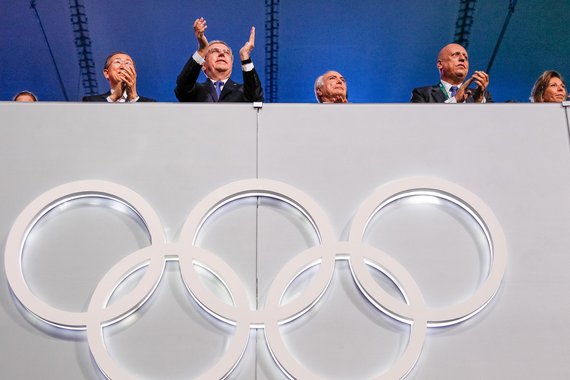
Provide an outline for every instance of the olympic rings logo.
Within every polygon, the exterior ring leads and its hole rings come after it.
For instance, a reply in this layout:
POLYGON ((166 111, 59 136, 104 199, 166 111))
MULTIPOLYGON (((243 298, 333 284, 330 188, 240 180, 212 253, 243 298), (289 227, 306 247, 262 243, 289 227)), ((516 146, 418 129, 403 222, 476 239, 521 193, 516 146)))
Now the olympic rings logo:
POLYGON ((347 260, 354 280, 361 292, 378 310, 410 326, 410 337, 404 352, 390 369, 375 379, 400 379, 406 377, 420 356, 428 327, 453 325, 471 318, 485 307, 497 293, 506 269, 507 257, 506 243, 502 229, 494 214, 478 197, 458 185, 434 177, 412 177, 390 183, 379 188, 361 204, 352 222, 347 241, 338 241, 325 214, 316 203, 301 191, 285 183, 263 179, 244 180, 228 184, 207 195, 191 212, 182 229, 179 242, 167 243, 159 218, 143 198, 128 188, 104 181, 82 181, 69 183, 55 188, 38 197, 22 211, 9 233, 5 251, 5 264, 7 279, 14 294, 24 307, 43 321, 65 329, 86 330, 88 346, 101 372, 109 379, 133 379, 131 375, 115 363, 109 354, 102 333, 104 327, 122 320, 136 311, 151 297, 161 278, 167 261, 178 260, 183 280, 189 292, 200 307, 216 318, 235 327, 235 333, 225 354, 214 366, 197 378, 206 380, 226 378, 237 366, 247 346, 250 328, 264 329, 267 346, 275 362, 288 377, 295 379, 320 379, 319 375, 302 366, 289 352, 279 332, 279 326, 294 320, 312 308, 325 293, 332 278, 335 260, 347 260), (67 312, 53 307, 36 297, 30 289, 23 274, 22 255, 27 238, 34 226, 52 210, 62 204, 82 198, 100 198, 117 202, 133 211, 140 218, 152 243, 122 259, 106 273, 93 292, 86 312, 67 312), (450 306, 434 308, 427 306, 418 286, 408 271, 396 260, 380 250, 361 242, 374 215, 391 203, 413 196, 431 196, 453 203, 473 218, 484 233, 490 256, 490 270, 485 280, 469 299, 450 306), (246 289, 232 268, 216 255, 197 246, 196 239, 205 222, 215 212, 229 203, 248 197, 266 197, 285 202, 302 213, 317 233, 319 244, 294 257, 278 274, 272 283, 263 310, 250 310, 246 289), (215 297, 199 278, 194 266, 202 267, 216 276, 226 288, 232 299, 231 305, 215 297), (307 269, 317 266, 319 272, 300 296, 283 305, 282 299, 291 283, 307 269), (142 279, 130 293, 109 305, 109 301, 116 288, 139 268, 146 268, 142 279), (382 272, 392 280, 404 297, 405 302, 391 296, 370 276, 370 267, 382 272))

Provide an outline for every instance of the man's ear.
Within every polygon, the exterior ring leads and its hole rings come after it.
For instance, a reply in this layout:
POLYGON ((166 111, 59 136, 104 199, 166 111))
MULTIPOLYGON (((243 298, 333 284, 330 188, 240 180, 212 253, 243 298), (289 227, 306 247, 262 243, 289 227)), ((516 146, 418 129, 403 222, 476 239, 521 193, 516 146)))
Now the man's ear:
POLYGON ((109 77, 108 69, 104 69, 103 72, 105 79, 107 79, 108 81, 109 77))
POLYGON ((442 67, 441 60, 438 59, 436 65, 436 67, 439 69, 437 70, 441 70, 442 67))

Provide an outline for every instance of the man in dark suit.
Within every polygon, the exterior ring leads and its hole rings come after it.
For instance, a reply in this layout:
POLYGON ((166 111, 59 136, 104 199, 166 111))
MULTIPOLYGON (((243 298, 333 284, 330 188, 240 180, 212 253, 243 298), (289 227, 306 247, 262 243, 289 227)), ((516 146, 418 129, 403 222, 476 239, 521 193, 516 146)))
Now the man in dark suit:
POLYGON ((206 28, 206 20, 200 18, 194 21, 194 29, 198 44, 198 49, 188 61, 177 78, 176 87, 174 91, 178 100, 182 102, 259 102, 263 101, 263 93, 260 80, 250 57, 250 53, 254 47, 255 33, 256 28, 252 27, 249 39, 239 51, 242 66, 243 84, 236 83, 230 79, 232 71, 233 57, 231 49, 225 42, 217 40, 209 43, 204 33, 206 28), (196 83, 202 68, 207 78, 204 83, 196 83))
POLYGON ((103 94, 82 97, 84 102, 111 102, 122 103, 145 102, 154 102, 155 100, 138 95, 136 87, 136 82, 137 76, 134 62, 129 55, 121 51, 117 51, 108 56, 106 60, 103 72, 105 77, 108 81, 110 86, 110 91, 103 94))
POLYGON ((489 103, 494 101, 487 90, 489 79, 488 75, 482 71, 475 71, 472 77, 466 80, 469 69, 469 64, 468 55, 465 48, 458 44, 453 43, 447 45, 440 51, 437 61, 437 65, 440 75, 440 83, 436 85, 421 87, 413 89, 412 94, 411 102, 418 103, 489 103), (468 88, 473 83, 475 83, 476 88, 468 88))

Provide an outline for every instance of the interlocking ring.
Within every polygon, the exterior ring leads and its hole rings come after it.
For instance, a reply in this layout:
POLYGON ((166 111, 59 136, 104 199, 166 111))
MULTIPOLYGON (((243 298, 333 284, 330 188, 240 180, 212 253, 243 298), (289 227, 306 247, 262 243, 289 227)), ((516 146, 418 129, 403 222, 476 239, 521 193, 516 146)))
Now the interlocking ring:
MULTIPOLYGON (((378 189, 362 204, 353 220, 350 232, 350 241, 360 242, 372 218, 383 208, 391 203, 407 197, 418 196, 427 196, 439 198, 453 203, 473 218, 484 233, 490 257, 491 266, 490 271, 485 281, 471 298, 461 303, 444 308, 428 308, 428 323, 429 327, 452 325, 465 320, 482 310, 494 296, 498 290, 506 269, 507 261, 507 253, 506 242, 501 226, 491 210, 474 194, 455 184, 432 177, 414 177, 390 183, 378 189)), ((361 263, 365 262, 361 259, 351 262, 356 273, 355 280, 359 282, 366 282, 362 289, 372 303, 376 303, 375 297, 365 290, 378 288, 361 263)), ((405 321, 410 319, 405 307, 395 305, 389 314, 398 320, 405 321)), ((396 280, 400 277, 396 275, 392 277, 396 280)), ((383 295, 382 290, 378 292, 383 295)))
MULTIPOLYGON (((104 181, 80 181, 61 185, 41 195, 28 205, 17 218, 8 236, 5 251, 5 268, 8 281, 13 292, 25 308, 39 318, 49 324, 59 327, 75 330, 85 329, 87 322, 87 313, 64 311, 51 306, 35 296, 28 286, 24 277, 22 265, 22 259, 25 243, 33 227, 51 211, 59 206, 78 199, 95 198, 110 200, 128 208, 136 214, 144 226, 151 242, 155 247, 165 244, 164 232, 158 216, 142 197, 125 187, 104 181)), ((140 302, 136 294, 131 296, 122 303, 124 309, 129 310, 140 302)), ((156 272, 155 265, 151 266, 156 272)), ((149 284, 143 282, 146 287, 149 284)))
POLYGON ((500 225, 491 210, 475 195, 455 184, 432 177, 414 177, 393 182, 379 188, 360 206, 353 220, 347 242, 338 242, 329 221, 316 202, 297 189, 281 182, 262 179, 242 180, 222 187, 206 196, 191 212, 183 226, 178 243, 167 243, 159 220, 152 209, 139 195, 120 185, 101 181, 87 181, 73 182, 50 190, 33 201, 18 217, 8 236, 5 254, 6 275, 14 294, 26 309, 48 324, 71 330, 86 329, 89 347, 100 370, 108 379, 132 379, 131 375, 115 363, 109 354, 103 338, 102 329, 125 318, 136 311, 151 297, 163 274, 167 260, 177 260, 187 290, 200 307, 214 317, 235 327, 235 333, 224 356, 198 379, 226 378, 238 364, 247 346, 250 328, 264 328, 267 346, 276 363, 289 378, 316 379, 321 377, 302 366, 289 352, 279 332, 279 326, 297 319, 319 302, 331 282, 336 260, 348 260, 354 282, 374 307, 393 318, 411 326, 410 337, 405 351, 388 371, 375 379, 403 379, 412 369, 420 356, 428 327, 455 324, 470 318, 483 309, 497 293, 506 268, 507 253, 505 239, 500 225), (121 260, 106 273, 91 296, 87 312, 82 313, 62 311, 40 300, 30 290, 23 275, 22 256, 26 240, 33 227, 54 208, 69 201, 90 197, 107 199, 127 207, 137 215, 148 234, 151 245, 135 252, 121 260), (418 286, 409 272, 396 260, 380 250, 361 241, 372 218, 382 209, 393 202, 417 195, 436 197, 453 203, 473 218, 484 233, 490 254, 491 268, 485 281, 469 299, 458 304, 437 308, 428 307, 418 286), (246 289, 232 268, 215 254, 197 246, 196 240, 204 224, 213 213, 230 203, 248 197, 268 197, 284 202, 301 212, 315 231, 319 244, 297 255, 285 265, 271 284, 264 309, 250 310, 246 289), (195 270, 196 265, 203 268, 218 278, 231 296, 231 305, 215 297, 203 284, 195 270), (294 280, 308 269, 316 266, 320 268, 302 295, 283 305, 283 297, 294 280), (131 292, 109 306, 109 301, 117 287, 131 275, 143 267, 145 271, 142 279, 131 292), (374 281, 367 267, 372 267, 389 277, 404 297, 404 302, 391 296, 374 281))

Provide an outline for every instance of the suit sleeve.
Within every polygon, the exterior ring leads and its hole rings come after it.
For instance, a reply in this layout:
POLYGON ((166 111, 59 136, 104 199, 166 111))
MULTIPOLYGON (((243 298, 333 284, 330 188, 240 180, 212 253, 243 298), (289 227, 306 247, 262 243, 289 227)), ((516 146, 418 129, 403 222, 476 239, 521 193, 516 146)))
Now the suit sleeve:
POLYGON ((138 98, 137 102, 156 102, 156 100, 155 99, 139 96, 139 100, 138 98))
POLYGON ((181 102, 191 102, 194 98, 194 93, 196 90, 196 83, 200 73, 202 66, 200 65, 191 57, 187 62, 181 72, 177 78, 176 85, 174 92, 177 98, 181 102))
POLYGON ((245 101, 250 102, 263 102, 264 98, 261 83, 255 68, 250 71, 242 71, 243 75, 244 85, 244 95, 245 101))
POLYGON ((108 97, 110 93, 104 93, 106 94, 91 95, 87 95, 82 98, 82 101, 85 102, 107 102, 107 97, 108 97))

